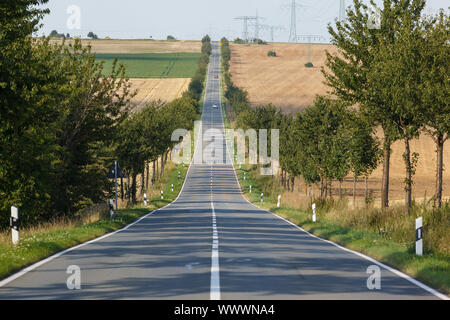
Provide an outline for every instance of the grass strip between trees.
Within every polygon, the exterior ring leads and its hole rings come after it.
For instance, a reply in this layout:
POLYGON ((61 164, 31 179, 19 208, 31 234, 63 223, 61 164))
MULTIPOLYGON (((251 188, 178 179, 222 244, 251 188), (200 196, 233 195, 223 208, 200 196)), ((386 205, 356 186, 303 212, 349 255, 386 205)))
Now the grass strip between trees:
MULTIPOLYGON (((261 208, 269 211, 291 222, 309 232, 321 238, 329 240, 350 249, 367 255, 374 258, 383 263, 401 271, 415 278, 448 295, 450 294, 450 278, 448 270, 450 270, 450 257, 446 254, 438 252, 431 252, 422 256, 417 256, 412 245, 397 242, 382 235, 362 228, 356 228, 340 225, 335 216, 333 220, 325 211, 319 210, 316 223, 312 223, 312 210, 303 210, 296 208, 284 207, 282 198, 280 208, 277 208, 277 194, 264 193, 264 203, 260 197, 263 190, 263 184, 272 177, 257 177, 257 167, 243 165, 235 168, 243 195, 251 202, 261 208), (252 186, 252 191, 250 194, 250 186, 252 186), (246 177, 244 181, 244 171, 246 177)), ((225 128, 231 128, 230 116, 226 110, 227 101, 224 95, 226 83, 221 81, 222 111, 225 128)))
POLYGON ((101 218, 97 221, 85 224, 80 224, 67 222, 58 224, 48 225, 42 228, 28 231, 26 230, 21 231, 21 242, 16 246, 10 245, 10 236, 9 232, 0 235, 0 280, 28 266, 52 255, 64 250, 114 231, 121 229, 126 226, 152 211, 167 205, 175 200, 181 189, 189 167, 183 164, 176 166, 172 163, 161 178, 160 182, 164 195, 164 200, 160 200, 160 196, 156 196, 149 200, 147 208, 142 203, 131 208, 120 209, 118 215, 111 219, 106 216, 101 218), (172 183, 174 186, 174 192, 170 191, 172 183), (178 172, 180 172, 180 179, 178 179, 178 172), (45 231, 46 228, 51 231, 45 231))
POLYGON ((448 270, 450 270, 450 259, 447 255, 440 253, 432 253, 421 256, 416 255, 413 246, 396 242, 377 233, 362 229, 343 226, 333 220, 323 212, 318 212, 316 224, 312 222, 312 210, 305 211, 297 209, 284 207, 277 208, 277 196, 264 194, 264 203, 260 201, 261 190, 260 179, 256 179, 256 171, 250 169, 246 166, 242 166, 241 169, 236 168, 238 178, 245 197, 257 206, 274 213, 288 220, 307 231, 317 236, 334 242, 352 250, 363 253, 399 270, 433 287, 448 295, 450 294, 450 279, 448 270), (248 191, 252 184, 252 194, 248 191), (246 172, 246 180, 244 180, 244 172, 246 172))

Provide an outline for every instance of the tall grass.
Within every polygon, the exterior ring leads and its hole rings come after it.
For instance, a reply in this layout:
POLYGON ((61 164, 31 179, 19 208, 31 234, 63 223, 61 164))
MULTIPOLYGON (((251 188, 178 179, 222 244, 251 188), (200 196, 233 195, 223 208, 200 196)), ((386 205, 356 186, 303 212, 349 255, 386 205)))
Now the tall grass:
MULTIPOLYGON (((399 204, 394 205, 387 209, 376 208, 370 205, 360 208, 354 208, 349 198, 336 196, 332 198, 322 199, 298 191, 292 192, 284 190, 280 185, 279 178, 258 175, 257 166, 251 166, 247 174, 253 181, 253 189, 255 193, 264 192, 265 201, 275 203, 278 195, 282 194, 282 207, 308 212, 312 211, 311 204, 316 202, 318 218, 330 223, 363 231, 373 232, 385 238, 407 246, 413 253, 415 244, 415 218, 423 216, 423 234, 425 254, 440 253, 450 255, 450 203, 444 203, 442 208, 438 210, 434 209, 425 202, 421 203, 414 203, 410 215, 406 215, 404 206, 399 204)), ((251 184, 250 179, 245 184, 251 184)))

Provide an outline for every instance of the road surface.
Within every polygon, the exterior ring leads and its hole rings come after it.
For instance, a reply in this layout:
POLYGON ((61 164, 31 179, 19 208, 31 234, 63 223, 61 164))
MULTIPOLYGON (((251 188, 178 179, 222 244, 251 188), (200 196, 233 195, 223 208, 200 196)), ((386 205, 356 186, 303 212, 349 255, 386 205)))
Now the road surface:
MULTIPOLYGON (((376 263, 354 253, 312 236, 272 214, 258 209, 243 198, 232 164, 208 163, 191 164, 184 186, 177 200, 171 205, 145 217, 127 229, 78 247, 17 276, 0 282, 0 299, 233 299, 434 299, 438 297, 405 277, 381 267, 381 289, 369 290, 367 286, 368 274, 367 269, 376 263), (80 268, 81 290, 69 290, 67 286, 67 268, 74 265, 80 268)), ((219 72, 220 61, 218 44, 214 42, 202 116, 204 137, 216 135, 215 139, 223 148, 211 153, 211 157, 228 158, 223 135, 223 121, 220 106, 220 80, 213 76, 219 72)), ((202 146, 197 143, 194 158, 208 153, 208 142, 204 142, 202 146)))

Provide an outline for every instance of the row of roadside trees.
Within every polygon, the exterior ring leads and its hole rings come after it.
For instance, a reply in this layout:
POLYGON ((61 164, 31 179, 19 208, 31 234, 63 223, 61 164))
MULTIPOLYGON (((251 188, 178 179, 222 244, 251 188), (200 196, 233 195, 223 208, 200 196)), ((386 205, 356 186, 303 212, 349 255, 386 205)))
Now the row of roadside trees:
POLYGON ((77 40, 70 44, 53 44, 47 38, 36 39, 31 36, 37 30, 41 20, 49 11, 43 8, 47 0, 4 1, 0 5, 0 229, 8 225, 11 205, 21 209, 21 223, 27 225, 63 217, 73 217, 90 205, 105 202, 113 193, 113 181, 107 177, 108 170, 117 157, 132 177, 141 170, 142 162, 163 154, 171 147, 169 131, 174 127, 190 128, 198 110, 198 94, 191 89, 180 99, 166 105, 151 105, 138 114, 130 106, 130 99, 134 96, 123 66, 114 63, 111 73, 104 73, 102 62, 98 62, 93 54, 77 40))
MULTIPOLYGON (((238 116, 238 125, 256 128, 280 128, 280 165, 291 178, 301 175, 308 184, 319 183, 321 198, 331 194, 331 180, 341 181, 348 175, 368 177, 379 164, 383 162, 382 207, 388 207, 389 181, 389 167, 392 142, 402 139, 405 145, 404 159, 405 165, 405 202, 407 213, 411 207, 413 178, 419 155, 410 151, 410 141, 424 132, 430 135, 436 143, 437 160, 436 165, 436 190, 434 198, 434 207, 440 207, 442 203, 443 146, 450 133, 449 58, 449 15, 442 12, 435 16, 424 16, 425 0, 384 0, 380 29, 371 29, 367 7, 361 0, 354 0, 353 7, 347 11, 347 21, 328 26, 332 42, 340 50, 334 55, 327 53, 326 66, 321 69, 330 90, 330 96, 318 96, 312 106, 292 117, 284 115, 271 105, 254 110, 250 108, 245 91, 233 87, 231 79, 227 83, 230 102, 238 116), (375 133, 381 128, 383 135, 380 139, 375 133)), ((228 49, 223 49, 226 58, 228 49)), ((366 182, 366 198, 368 197, 366 182)))

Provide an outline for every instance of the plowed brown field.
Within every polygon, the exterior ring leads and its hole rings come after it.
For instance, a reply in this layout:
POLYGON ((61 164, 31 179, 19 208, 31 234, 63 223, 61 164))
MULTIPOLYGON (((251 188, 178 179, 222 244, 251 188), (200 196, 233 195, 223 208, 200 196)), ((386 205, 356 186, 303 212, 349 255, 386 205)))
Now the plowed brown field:
MULTIPOLYGON (((307 68, 303 65, 307 62, 308 44, 276 44, 270 45, 231 45, 232 56, 230 67, 234 83, 248 91, 250 100, 253 106, 257 106, 272 103, 287 113, 293 114, 312 104, 316 94, 327 94, 327 88, 323 83, 323 78, 320 69, 326 59, 325 50, 332 52, 338 52, 333 45, 311 45, 311 58, 314 68, 307 68), (266 53, 270 50, 277 52, 277 57, 268 57, 266 53)), ((435 145, 430 137, 423 135, 419 139, 412 141, 411 146, 412 152, 418 152, 420 156, 415 177, 415 184, 412 192, 418 201, 426 195, 427 199, 434 194, 435 172, 435 145)), ((404 196, 404 190, 405 168, 402 156, 404 149, 403 141, 398 141, 392 146, 393 154, 391 159, 390 186, 390 196, 392 200, 401 200, 404 196)), ((369 187, 376 199, 380 196, 382 165, 369 178, 369 187)), ((444 175, 444 196, 450 196, 450 170, 445 170, 444 175)), ((444 160, 445 168, 450 168, 450 146, 447 142, 444 148, 444 160)), ((350 176, 343 185, 347 190, 347 195, 352 193, 352 180, 350 176)), ((360 181, 358 185, 357 193, 360 200, 364 196, 364 182, 360 181)), ((333 185, 337 189, 337 183, 333 185)))

